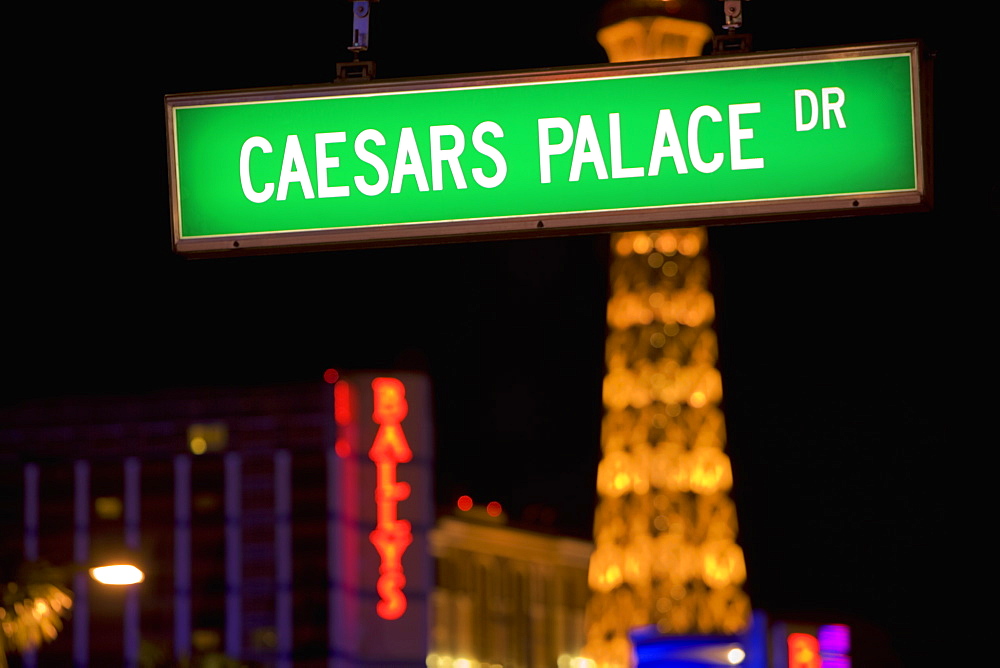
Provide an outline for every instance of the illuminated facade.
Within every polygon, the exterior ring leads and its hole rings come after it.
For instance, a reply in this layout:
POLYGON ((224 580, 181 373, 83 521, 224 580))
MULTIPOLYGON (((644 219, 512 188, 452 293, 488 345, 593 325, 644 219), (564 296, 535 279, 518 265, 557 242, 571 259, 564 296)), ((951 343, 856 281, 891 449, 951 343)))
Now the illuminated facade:
POLYGON ((588 596, 587 565, 592 545, 585 541, 524 531, 503 526, 498 518, 492 518, 481 508, 472 508, 479 521, 443 517, 431 535, 431 547, 437 563, 437 585, 433 599, 432 653, 427 668, 461 665, 455 661, 464 659, 470 668, 497 666, 512 668, 568 666, 584 644, 584 612, 588 596))
MULTIPOLYGON (((746 576, 743 554, 737 543, 736 509, 728 494, 733 478, 725 448, 725 426, 720 406, 722 392, 713 322, 715 304, 709 289, 709 263, 705 254, 707 234, 704 228, 614 234, 612 238, 611 290, 607 313, 606 375, 603 390, 602 458, 597 477, 599 500, 595 516, 595 549, 588 572, 593 595, 589 605, 585 654, 600 666, 628 666, 632 660, 631 629, 651 626, 665 634, 734 633, 748 626, 751 605, 741 586, 746 576)), ((698 56, 713 31, 667 15, 623 17, 599 31, 598 38, 613 61, 698 56)))
POLYGON ((347 667, 362 665, 433 666, 567 667, 583 646, 590 542, 509 528, 498 504, 463 507, 462 519, 445 517, 435 526, 426 377, 409 374, 330 375, 328 382, 254 389, 190 390, 114 400, 52 401, 4 414, 0 437, 0 495, 18 527, 0 537, 3 575, 23 561, 45 560, 60 567, 93 562, 98 552, 129 537, 139 548, 133 552, 147 573, 143 583, 114 591, 64 567, 74 599, 72 617, 53 620, 52 640, 32 655, 11 654, 11 665, 130 665, 224 656, 250 665, 347 667))

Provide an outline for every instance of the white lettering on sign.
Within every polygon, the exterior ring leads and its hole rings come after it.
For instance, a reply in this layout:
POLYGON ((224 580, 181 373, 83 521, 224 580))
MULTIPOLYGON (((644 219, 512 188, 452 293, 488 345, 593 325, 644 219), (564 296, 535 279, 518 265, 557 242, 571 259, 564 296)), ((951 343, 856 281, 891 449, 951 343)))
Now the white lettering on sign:
POLYGON ((640 177, 644 176, 644 168, 639 166, 629 167, 623 167, 621 140, 621 133, 619 113, 609 113, 611 158, 612 162, 611 178, 625 178, 640 177))
POLYGON ((708 162, 703 160, 700 148, 699 134, 700 120, 707 117, 710 121, 718 123, 722 122, 722 117, 719 111, 710 105, 703 105, 694 110, 689 119, 688 128, 688 140, 689 156, 693 165, 701 173, 711 173, 715 171, 722 165, 725 156, 721 153, 715 153, 708 162))
MULTIPOLYGON (((418 192, 441 191, 450 183, 457 189, 469 188, 461 158, 466 154, 466 137, 462 129, 454 125, 437 125, 428 127, 430 179, 412 126, 401 128, 395 150, 395 157, 391 173, 386 160, 372 148, 387 146, 385 135, 377 129, 366 129, 357 134, 351 143, 356 158, 373 169, 375 175, 353 174, 353 183, 358 192, 367 196, 381 195, 388 186, 390 193, 398 193, 409 187, 415 187, 418 192)), ((338 144, 349 143, 346 131, 316 133, 313 138, 315 146, 315 179, 311 174, 299 136, 294 134, 286 136, 281 166, 276 187, 274 181, 266 181, 260 190, 254 187, 254 175, 262 176, 254 167, 255 148, 266 155, 274 151, 269 139, 258 136, 248 138, 241 147, 239 165, 240 184, 245 198, 254 203, 263 203, 272 199, 284 201, 297 191, 291 185, 298 184, 303 199, 346 197, 352 195, 349 176, 336 179, 337 170, 342 169, 341 156, 336 154, 338 144)), ((471 169, 472 180, 481 188, 495 188, 503 182, 508 172, 506 160, 495 144, 495 140, 504 137, 504 131, 495 121, 483 121, 475 127, 472 134, 472 149, 492 163, 492 168, 475 167, 471 169)))
POLYGON ((478 124, 473 133, 473 146, 476 151, 493 161, 495 168, 493 177, 486 176, 484 170, 478 167, 471 169, 473 177, 477 184, 485 188, 494 188, 501 184, 507 175, 507 164, 502 154, 494 147, 484 140, 484 135, 489 133, 495 138, 502 138, 504 134, 503 130, 497 123, 489 121, 478 124))
POLYGON ((328 156, 326 148, 328 144, 346 142, 346 132, 330 132, 328 133, 316 133, 315 138, 316 161, 317 165, 318 194, 320 198, 348 196, 350 191, 347 185, 328 186, 328 170, 338 168, 341 160, 336 156, 328 156))
POLYGON ((567 152, 572 144, 573 138, 573 128, 567 119, 559 117, 538 119, 538 126, 540 171, 540 183, 551 183, 551 157, 567 152), (560 130, 562 138, 557 144, 550 143, 552 129, 560 130))
POLYGON ((405 127, 401 130, 390 192, 397 193, 402 191, 403 177, 408 176, 413 176, 419 191, 425 192, 429 189, 421 158, 413 130, 409 127, 405 127))
POLYGON ((740 123, 740 116, 744 114, 751 114, 760 113, 760 103, 746 103, 729 105, 730 146, 732 170, 759 169, 764 168, 764 158, 742 158, 741 141, 753 139, 753 130, 749 128, 741 128, 740 123))
POLYGON ((293 134, 287 137, 278 185, 277 194, 277 200, 282 201, 286 199, 290 183, 300 183, 304 199, 311 199, 315 197, 305 162, 298 136, 293 134))
POLYGON ((584 163, 591 163, 594 167, 597 178, 604 180, 608 178, 607 170, 591 115, 582 115, 578 125, 569 177, 569 181, 579 181, 584 163))
MULTIPOLYGON (((762 112, 760 102, 729 104, 727 119, 714 106, 702 105, 695 109, 687 120, 687 156, 681 142, 671 109, 660 110, 649 154, 648 171, 640 166, 625 167, 622 150, 622 121, 618 113, 609 113, 607 145, 611 160, 610 178, 614 179, 659 175, 662 161, 667 158, 673 159, 676 174, 688 174, 687 159, 699 173, 712 173, 721 168, 725 161, 726 153, 716 151, 709 156, 704 155, 701 148, 701 136, 704 124, 728 122, 730 165, 731 170, 764 169, 764 157, 744 158, 744 142, 754 139, 753 128, 744 125, 743 116, 762 112)), ((591 115, 581 115, 575 126, 568 119, 559 117, 537 119, 540 183, 551 183, 553 176, 553 158, 573 150, 567 178, 569 182, 579 181, 585 165, 592 166, 596 177, 601 180, 609 179, 605 158, 605 151, 591 115)))
POLYGON ((252 183, 250 169, 250 159, 252 150, 256 148, 265 153, 272 153, 273 149, 270 143, 262 137, 250 137, 242 146, 240 158, 240 177, 243 193, 251 202, 260 203, 267 201, 273 195, 274 183, 265 183, 263 191, 256 191, 252 183))
POLYGON ((649 176, 658 176, 661 160, 668 157, 674 160, 676 172, 680 174, 689 173, 684 159, 683 152, 670 109, 663 109, 659 113, 653 144, 648 172, 649 176))
POLYGON ((443 164, 447 162, 457 189, 467 189, 467 184, 458 158, 465 149, 465 137, 461 129, 453 125, 443 125, 430 127, 432 184, 432 190, 439 191, 443 189, 443 164), (442 140, 445 136, 450 138, 451 148, 444 148, 442 140))
POLYGON ((386 146, 386 140, 380 132, 374 129, 367 129, 358 134, 355 140, 354 147, 355 154, 363 161, 375 168, 377 179, 374 184, 369 184, 363 176, 354 176, 354 182, 359 191, 368 196, 375 196, 384 191, 389 181, 389 173, 385 163, 378 155, 367 150, 366 143, 371 142, 378 146, 386 146))
MULTIPOLYGON (((367 128, 350 139, 344 130, 314 134, 314 160, 308 161, 298 134, 287 135, 277 182, 267 181, 257 190, 253 176, 267 176, 255 170, 255 155, 273 153, 271 141, 257 135, 246 140, 241 148, 239 166, 240 183, 245 197, 252 202, 283 201, 299 192, 304 199, 347 197, 355 191, 370 197, 407 190, 426 192, 470 188, 470 181, 482 188, 496 188, 505 181, 510 169, 497 141, 505 137, 504 129, 494 121, 483 121, 474 128, 469 142, 460 126, 445 124, 427 127, 423 154, 417 139, 419 129, 403 126, 393 147, 379 129, 367 128), (351 147, 363 173, 336 176, 343 168, 344 143, 351 147), (492 169, 462 166, 472 152, 492 163, 492 169), (395 157, 391 164, 387 159, 394 150, 395 157)), ((725 114, 713 105, 695 107, 686 120, 686 133, 680 134, 671 109, 660 109, 648 152, 624 156, 623 136, 629 136, 620 113, 609 113, 607 124, 599 129, 592 115, 582 114, 575 122, 563 117, 537 118, 538 159, 540 183, 552 183, 554 158, 569 154, 568 170, 558 174, 568 182, 579 182, 587 174, 602 180, 659 176, 665 160, 670 160, 677 175, 689 174, 689 166, 706 175, 718 171, 727 161, 727 153, 719 150, 705 154, 702 139, 709 124, 725 124, 728 130, 728 163, 731 170, 763 169, 764 157, 745 157, 754 133, 747 116, 762 113, 759 101, 727 105, 725 114)), ((840 88, 822 88, 821 99, 809 90, 795 91, 797 130, 815 127, 822 112, 825 128, 835 119, 841 128, 845 126, 842 110, 844 95, 840 88)))
POLYGON ((796 131, 806 131, 814 129, 819 121, 822 106, 823 129, 828 129, 832 127, 831 116, 836 117, 838 127, 842 129, 847 127, 842 111, 845 100, 844 91, 838 87, 825 87, 821 89, 822 105, 814 92, 807 89, 800 89, 795 91, 795 109, 796 131), (804 111, 807 105, 809 110, 809 118, 806 120, 804 111))

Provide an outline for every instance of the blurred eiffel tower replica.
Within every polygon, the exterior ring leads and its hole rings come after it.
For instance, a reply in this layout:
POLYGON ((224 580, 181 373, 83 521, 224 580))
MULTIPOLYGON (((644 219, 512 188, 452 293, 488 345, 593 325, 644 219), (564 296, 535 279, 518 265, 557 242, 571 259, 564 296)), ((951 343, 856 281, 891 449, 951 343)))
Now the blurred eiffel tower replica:
MULTIPOLYGON (((595 517, 595 549, 589 565, 590 600, 587 612, 587 643, 582 654, 601 668, 623 667, 631 664, 630 628, 655 626, 663 634, 727 634, 742 630, 749 622, 751 605, 742 587, 746 574, 743 554, 737 543, 736 509, 728 493, 733 481, 720 402, 722 394, 714 329, 714 299, 709 290, 709 262, 706 256, 707 231, 702 228, 617 233, 612 236, 611 288, 607 311, 606 374, 603 387, 602 457, 597 476, 599 499, 595 517)), ((713 37, 704 6, 693 0, 627 0, 608 3, 598 38, 613 62, 700 56, 713 37)))

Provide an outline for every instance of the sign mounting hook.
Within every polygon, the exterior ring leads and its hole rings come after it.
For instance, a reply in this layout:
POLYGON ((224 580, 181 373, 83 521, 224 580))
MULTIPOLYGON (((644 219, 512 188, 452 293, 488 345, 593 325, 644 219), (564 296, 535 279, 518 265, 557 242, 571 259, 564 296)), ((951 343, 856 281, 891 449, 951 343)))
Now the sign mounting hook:
POLYGON ((374 62, 369 60, 360 61, 360 54, 368 50, 370 27, 371 5, 380 0, 351 0, 353 7, 353 28, 351 44, 347 49, 353 53, 353 61, 344 63, 337 63, 336 82, 354 82, 371 80, 374 76, 375 70, 374 62))
POLYGON ((723 0, 725 20, 723 26, 726 35, 716 35, 713 40, 713 53, 748 53, 751 49, 752 39, 750 34, 736 32, 743 27, 743 0, 723 0))

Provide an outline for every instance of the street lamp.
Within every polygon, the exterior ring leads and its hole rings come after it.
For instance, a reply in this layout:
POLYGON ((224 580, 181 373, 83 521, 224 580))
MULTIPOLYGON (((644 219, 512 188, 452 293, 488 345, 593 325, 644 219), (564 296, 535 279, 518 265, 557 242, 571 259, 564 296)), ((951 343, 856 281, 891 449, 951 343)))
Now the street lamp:
POLYGON ((79 564, 55 566, 42 562, 23 563, 15 580, 5 584, 0 599, 0 668, 7 667, 6 654, 10 652, 23 652, 36 649, 44 643, 54 640, 63 627, 62 619, 66 617, 73 605, 73 593, 60 583, 70 581, 75 574, 88 571, 93 579, 102 584, 123 586, 136 584, 144 581, 145 573, 136 565, 139 561, 126 553, 125 558, 101 559, 94 568, 79 564))
POLYGON ((144 572, 135 565, 134 564, 111 564, 88 569, 91 577, 102 584, 119 586, 136 584, 140 583, 144 580, 145 576, 144 572))
POLYGON ((94 548, 87 571, 94 580, 102 584, 116 586, 123 586, 137 584, 145 580, 144 561, 140 556, 139 551, 131 548, 117 541, 113 540, 107 542, 103 541, 94 548))

